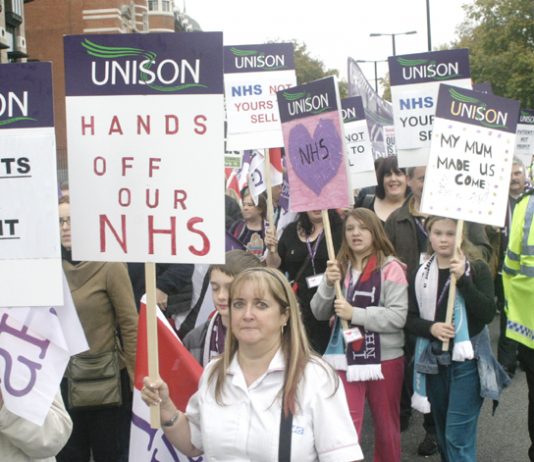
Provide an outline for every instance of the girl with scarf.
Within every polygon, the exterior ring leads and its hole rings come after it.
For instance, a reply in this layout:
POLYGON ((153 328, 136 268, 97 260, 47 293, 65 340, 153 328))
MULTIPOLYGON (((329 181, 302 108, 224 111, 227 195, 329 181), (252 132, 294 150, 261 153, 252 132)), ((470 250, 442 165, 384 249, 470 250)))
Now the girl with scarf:
POLYGON ((401 460, 400 430, 400 399, 404 369, 403 347, 404 343, 403 329, 408 309, 407 283, 404 266, 394 257, 394 250, 384 231, 380 221, 374 213, 366 209, 359 208, 349 211, 344 222, 341 248, 336 261, 329 261, 325 275, 311 303, 312 310, 317 319, 325 320, 336 314, 332 333, 324 357, 338 372, 344 385, 351 414, 357 433, 361 433, 366 397, 373 416, 375 432, 374 462, 395 462, 401 460), (352 328, 359 330, 363 338, 345 345, 340 319, 346 319, 352 328), (337 280, 341 282, 345 298, 335 300, 335 284, 337 280))
POLYGON ((211 318, 188 333, 184 339, 184 345, 204 368, 210 361, 223 353, 229 314, 229 291, 231 283, 238 274, 247 268, 262 267, 262 262, 254 255, 243 250, 236 249, 225 253, 225 264, 217 264, 211 265, 208 271, 215 313, 211 318))
POLYGON ((431 406, 436 428, 438 444, 442 462, 466 462, 476 461, 476 435, 478 418, 484 395, 498 399, 499 390, 492 390, 490 386, 503 380, 501 371, 491 353, 487 325, 495 315, 494 289, 490 269, 478 254, 477 249, 465 239, 455 257, 456 220, 439 217, 429 217, 426 222, 429 239, 429 249, 430 259, 420 267, 410 288, 410 304, 406 330, 418 337, 416 345, 413 407, 423 412, 429 412, 431 406), (449 286, 451 273, 457 277, 457 291, 452 325, 445 323, 449 286), (449 339, 451 353, 442 351, 442 343, 449 339))

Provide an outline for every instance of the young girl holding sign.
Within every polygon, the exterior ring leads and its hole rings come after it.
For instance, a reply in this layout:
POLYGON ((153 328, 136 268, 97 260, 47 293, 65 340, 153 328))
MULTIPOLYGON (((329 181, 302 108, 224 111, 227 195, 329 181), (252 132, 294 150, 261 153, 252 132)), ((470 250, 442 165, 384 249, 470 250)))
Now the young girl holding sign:
POLYGON ((348 212, 344 224, 342 242, 337 261, 328 261, 325 275, 311 303, 312 310, 317 319, 326 320, 336 313, 337 317, 324 357, 338 372, 344 384, 351 414, 357 433, 361 433, 366 397, 375 423, 375 462, 397 462, 401 460, 400 432, 400 399, 404 370, 403 348, 404 344, 403 328, 405 323, 408 307, 407 283, 404 267, 394 256, 393 248, 377 216, 368 209, 358 208, 348 212), (340 318, 349 321, 364 337, 345 346, 340 318), (334 301, 336 281, 341 281, 347 299, 338 299, 334 301))
POLYGON ((429 249, 430 259, 420 267, 410 288, 410 305, 406 330, 418 337, 416 347, 413 407, 423 412, 428 412, 431 405, 442 461, 449 462, 476 461, 476 436, 478 418, 484 396, 497 400, 501 389, 507 382, 507 377, 492 355, 487 325, 494 317, 496 310, 492 278, 489 268, 473 245, 464 238, 455 256, 456 220, 439 217, 429 217, 426 222, 429 239, 429 249), (457 289, 454 306, 453 325, 445 322, 451 274, 455 274, 457 289), (450 341, 449 351, 442 352, 443 341, 450 341))

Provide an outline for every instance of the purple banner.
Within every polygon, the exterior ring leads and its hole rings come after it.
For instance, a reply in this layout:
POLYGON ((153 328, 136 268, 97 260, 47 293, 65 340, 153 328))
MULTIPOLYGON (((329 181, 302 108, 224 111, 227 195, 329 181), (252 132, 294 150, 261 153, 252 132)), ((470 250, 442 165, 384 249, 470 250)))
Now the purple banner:
POLYGON ((51 63, 41 62, 32 63, 0 64, 0 129, 50 127, 54 126, 51 63))
POLYGON ((311 116, 339 110, 336 94, 336 80, 332 77, 328 77, 323 79, 318 80, 286 90, 277 92, 277 97, 280 114, 280 118, 282 123, 311 116))
POLYGON ((293 43, 274 43, 272 44, 244 45, 228 46, 224 46, 224 73, 261 72, 291 70, 295 68, 294 61, 293 43))
POLYGON ((519 101, 512 100, 487 93, 481 93, 474 91, 443 84, 439 88, 436 116, 442 118, 512 133, 516 133, 516 128, 519 117, 519 113, 520 105, 519 101))
POLYGON ((366 118, 362 100, 361 96, 355 96, 347 98, 341 100, 342 114, 343 122, 346 123, 362 120, 366 118))
POLYGON ((66 96, 170 94, 223 94, 222 49, 222 32, 186 32, 177 33, 88 35, 64 36, 65 64, 66 96))
POLYGON ((519 118, 518 123, 523 124, 530 125, 534 125, 534 110, 530 109, 521 109, 519 116, 519 118))
POLYGON ((391 85, 402 85, 437 81, 470 78, 469 58, 467 49, 457 49, 413 54, 400 56, 393 56, 388 58, 391 85))

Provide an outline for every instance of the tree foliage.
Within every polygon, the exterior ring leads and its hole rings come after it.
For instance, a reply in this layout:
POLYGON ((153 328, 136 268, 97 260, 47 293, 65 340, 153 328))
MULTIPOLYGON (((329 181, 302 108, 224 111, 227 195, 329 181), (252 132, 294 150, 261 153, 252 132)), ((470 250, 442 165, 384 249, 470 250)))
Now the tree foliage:
POLYGON ((460 26, 460 37, 455 46, 469 48, 472 78, 476 82, 490 81, 492 85, 493 92, 498 95, 520 100, 523 108, 534 108, 534 2, 530 0, 475 0, 473 4, 465 7, 468 19, 460 26))

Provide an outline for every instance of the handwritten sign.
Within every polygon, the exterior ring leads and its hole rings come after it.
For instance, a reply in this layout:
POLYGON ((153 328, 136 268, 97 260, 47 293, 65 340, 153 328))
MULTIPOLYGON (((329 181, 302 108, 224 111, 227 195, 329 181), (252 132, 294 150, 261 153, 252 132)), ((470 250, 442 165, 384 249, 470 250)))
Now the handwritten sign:
POLYGON ((222 64, 222 33, 181 33, 65 36, 66 97, 73 256, 76 260, 190 263, 224 261, 224 200, 223 191, 224 145, 223 132, 224 122, 222 64))
POLYGON ((0 278, 3 287, 10 290, 0 290, 0 306, 38 306, 63 303, 61 256, 59 238, 55 141, 52 100, 51 63, 26 63, 0 65, 0 278))
POLYGON ((508 196, 508 188, 515 143, 515 133, 519 110, 519 102, 504 98, 446 85, 440 87, 429 162, 427 167, 421 207, 422 212, 431 214, 503 227, 508 196))
POLYGON ((336 77, 330 77, 279 92, 277 94, 287 159, 289 185, 291 193, 290 210, 296 212, 348 207, 350 202, 349 195, 348 177, 345 154, 344 133, 340 113, 340 106, 336 77))
POLYGON ((274 43, 272 44, 229 46, 224 47, 224 74, 228 129, 227 130, 227 142, 229 150, 259 149, 282 146, 283 142, 279 114, 276 99, 276 91, 296 86, 296 76, 294 66, 293 45, 289 43, 274 43))
POLYGON ((520 159, 526 168, 531 164, 534 153, 534 110, 528 109, 521 109, 519 116, 519 120, 517 125, 516 142, 514 156, 520 159))
POLYGON ((394 122, 399 163, 399 167, 421 166, 427 164, 436 109, 436 104, 440 83, 448 83, 459 87, 471 89, 468 49, 457 49, 388 57, 390 75, 394 122))
POLYGON ((361 97, 356 96, 341 100, 342 112, 347 150, 347 158, 350 176, 350 183, 352 188, 360 188, 368 186, 373 186, 377 184, 371 141, 370 140, 367 122, 361 97))

